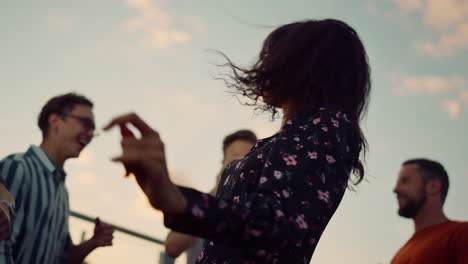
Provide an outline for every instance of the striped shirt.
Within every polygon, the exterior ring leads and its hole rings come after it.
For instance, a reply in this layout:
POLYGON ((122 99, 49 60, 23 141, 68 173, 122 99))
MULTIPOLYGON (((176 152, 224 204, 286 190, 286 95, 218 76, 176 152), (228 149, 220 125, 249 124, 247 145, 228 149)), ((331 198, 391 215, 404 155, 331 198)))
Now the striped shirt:
POLYGON ((15 216, 12 223, 12 232, 8 240, 0 241, 0 264, 23 264, 46 263, 51 264, 64 263, 70 248, 73 246, 69 233, 68 226, 69 208, 68 193, 64 184, 66 175, 64 171, 56 167, 53 162, 41 148, 33 145, 25 153, 13 154, 0 161, 0 178, 15 198, 16 205, 15 210, 15 216))

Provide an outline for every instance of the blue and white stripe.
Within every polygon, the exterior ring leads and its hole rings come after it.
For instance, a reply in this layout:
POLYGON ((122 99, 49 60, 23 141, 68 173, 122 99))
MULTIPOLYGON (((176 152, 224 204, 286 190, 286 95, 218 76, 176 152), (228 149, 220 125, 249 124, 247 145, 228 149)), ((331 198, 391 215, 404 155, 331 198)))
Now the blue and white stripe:
POLYGON ((52 161, 42 149, 33 145, 24 153, 10 155, 0 162, 0 178, 15 198, 16 205, 12 228, 12 233, 8 240, 0 241, 0 264, 8 264, 63 263, 69 250, 72 245, 69 234, 68 226, 69 208, 68 193, 64 184, 66 175, 62 170, 57 168, 52 161))

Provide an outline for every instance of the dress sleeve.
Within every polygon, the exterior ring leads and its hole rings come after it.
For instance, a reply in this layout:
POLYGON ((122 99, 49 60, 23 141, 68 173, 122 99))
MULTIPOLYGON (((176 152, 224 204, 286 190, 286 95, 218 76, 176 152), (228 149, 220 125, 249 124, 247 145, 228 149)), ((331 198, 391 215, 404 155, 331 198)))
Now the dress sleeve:
POLYGON ((335 123, 325 122, 319 118, 312 123, 296 133, 281 133, 276 137, 269 152, 255 157, 265 160, 256 188, 239 199, 222 199, 187 188, 180 188, 188 202, 187 211, 180 215, 165 215, 165 225, 174 230, 198 236, 236 248, 247 248, 278 249, 299 246, 305 243, 315 244, 336 208, 341 200, 345 190, 349 174, 345 168, 343 154, 339 151, 344 148, 336 146, 338 126, 332 127, 335 123))

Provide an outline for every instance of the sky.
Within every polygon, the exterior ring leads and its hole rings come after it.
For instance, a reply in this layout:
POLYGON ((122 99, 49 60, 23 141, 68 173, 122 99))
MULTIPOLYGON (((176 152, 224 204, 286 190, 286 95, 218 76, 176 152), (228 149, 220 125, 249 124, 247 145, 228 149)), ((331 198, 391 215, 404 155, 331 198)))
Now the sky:
MULTIPOLYGON (((412 221, 397 216, 397 202, 392 192, 401 163, 408 158, 424 157, 440 161, 449 173, 451 184, 444 211, 453 220, 467 220, 466 200, 468 141, 464 139, 468 132, 468 0, 283 0, 217 0, 191 1, 169 0, 2 0, 0 4, 0 78, 2 135, 0 139, 0 157, 24 151, 32 144, 40 144, 41 136, 36 124, 39 111, 48 99, 56 95, 72 91, 87 95, 95 104, 94 111, 99 128, 119 113, 135 112, 159 131, 165 144, 168 162, 174 182, 206 191, 211 189, 222 160, 221 142, 225 135, 241 128, 253 129, 261 138, 273 134, 280 126, 279 120, 271 122, 268 113, 256 114, 252 108, 240 105, 228 92, 222 81, 214 80, 223 71, 215 64, 224 62, 213 50, 222 51, 242 66, 249 66, 257 56, 264 38, 277 26, 299 20, 331 18, 343 20, 357 30, 367 50, 372 70, 372 91, 368 114, 362 123, 369 145, 366 161, 366 181, 347 193, 319 242, 311 263, 387 263, 413 232, 412 221)), ((123 178, 123 168, 109 160, 120 153, 118 131, 113 130, 98 137, 82 152, 80 158, 67 161, 65 166, 71 206, 73 210, 162 239, 168 234, 162 223, 162 215, 151 208, 132 178, 123 178)), ((99 249, 88 258, 89 263, 155 263, 162 248, 121 234, 116 234, 113 247, 99 249)), ((71 218, 70 227, 74 241, 78 243, 84 230, 89 238, 93 226, 71 218)))

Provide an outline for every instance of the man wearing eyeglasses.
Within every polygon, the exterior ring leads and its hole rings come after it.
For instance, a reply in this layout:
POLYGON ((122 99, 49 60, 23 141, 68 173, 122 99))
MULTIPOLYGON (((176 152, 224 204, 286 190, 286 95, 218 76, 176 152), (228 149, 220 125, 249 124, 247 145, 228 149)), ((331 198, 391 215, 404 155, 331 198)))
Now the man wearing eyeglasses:
POLYGON ((65 184, 66 174, 63 169, 65 161, 70 158, 78 157, 81 151, 89 144, 93 137, 95 128, 92 102, 83 96, 73 93, 68 93, 50 99, 42 109, 38 118, 38 125, 42 132, 43 140, 39 146, 31 145, 25 153, 11 154, 0 162, 0 179, 13 196, 16 204, 11 206, 13 217, 10 238, 0 242, 0 263, 30 264, 49 263, 81 263, 90 252, 98 247, 112 245, 113 233, 113 227, 103 223, 97 217, 93 238, 79 245, 73 245, 70 236, 68 226, 69 207, 68 194, 65 184))

